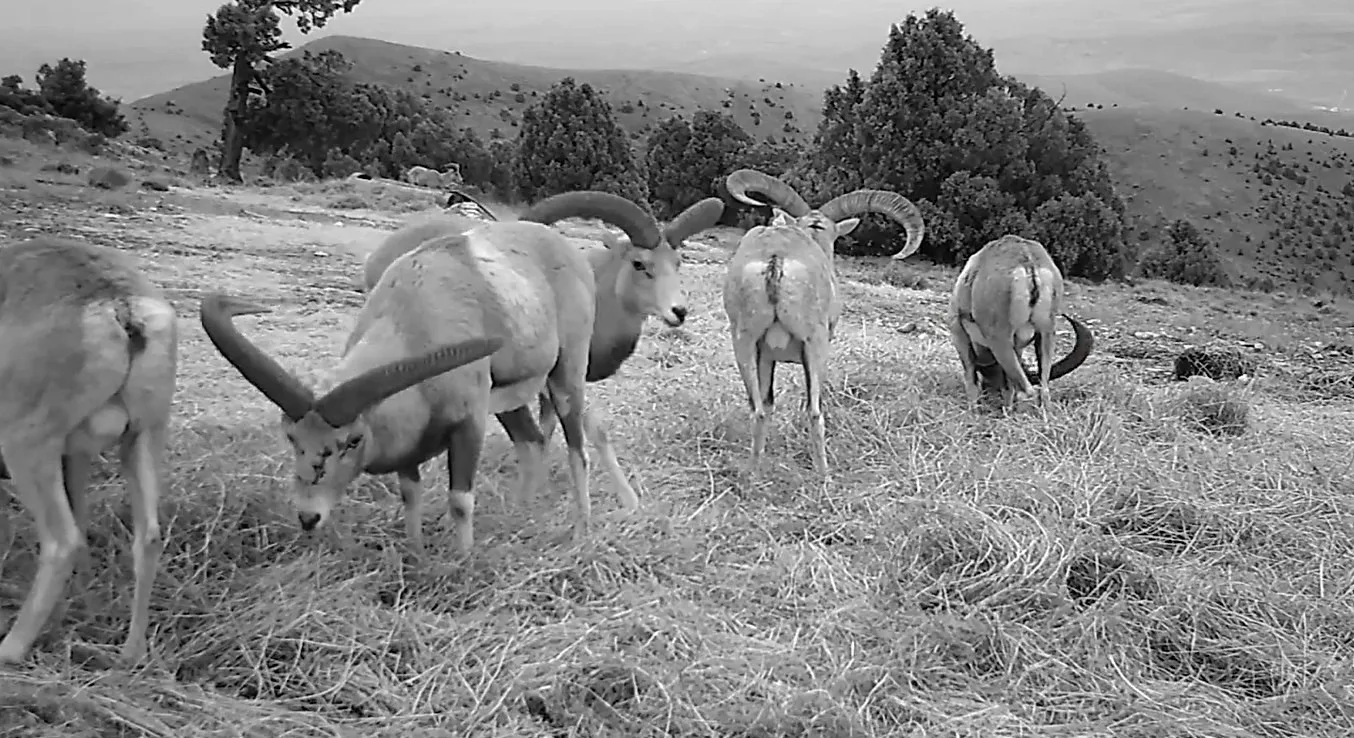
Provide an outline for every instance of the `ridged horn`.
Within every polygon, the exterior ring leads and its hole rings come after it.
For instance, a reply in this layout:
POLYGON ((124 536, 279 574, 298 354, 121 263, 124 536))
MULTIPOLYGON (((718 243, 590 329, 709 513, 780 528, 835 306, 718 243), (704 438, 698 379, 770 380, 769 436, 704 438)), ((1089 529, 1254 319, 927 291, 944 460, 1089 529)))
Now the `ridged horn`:
POLYGON ((712 197, 702 200, 690 206, 671 221, 664 230, 664 237, 673 248, 679 248, 686 238, 715 226, 724 213, 725 205, 721 199, 712 197))
MULTIPOLYGON (((1063 313, 1062 317, 1067 320, 1074 330, 1075 342, 1072 349, 1068 354, 1053 365, 1050 370, 1050 381, 1062 377, 1081 366, 1093 350, 1094 342, 1093 336, 1088 327, 1070 315, 1063 313)), ((1032 372, 1026 367, 1027 378, 1032 385, 1039 385, 1039 378, 1037 372, 1032 372)))
POLYGON ((648 249, 656 248, 661 242, 663 235, 654 219, 633 202, 619 195, 597 191, 571 191, 548 197, 529 207, 519 216, 519 220, 549 225, 566 218, 594 218, 602 220, 621 229, 635 246, 648 249))
POLYGON ((904 227, 907 233, 907 240, 903 248, 891 258, 902 259, 914 254, 920 247, 925 231, 922 215, 916 205, 902 195, 882 190, 861 189, 838 196, 819 208, 822 214, 835 222, 848 218, 871 212, 885 215, 904 227))
POLYGON ((271 309, 218 293, 210 293, 202 298, 200 305, 200 322, 209 339, 219 352, 245 379, 282 410, 289 419, 299 422, 314 406, 314 394, 294 376, 241 334, 233 322, 233 316, 267 313, 271 309))
POLYGON ((732 197, 746 204, 762 207, 772 204, 779 206, 793 217, 797 218, 807 214, 811 209, 805 200, 787 183, 758 170, 745 168, 737 170, 727 176, 725 185, 732 197), (771 200, 770 204, 748 196, 749 192, 763 195, 771 200))
POLYGON ((468 194, 458 189, 452 188, 450 192, 444 208, 449 208, 457 204, 464 202, 469 202, 473 203, 492 218, 498 220, 497 216, 482 203, 468 194))
POLYGON ((444 346, 419 356, 402 359, 371 369, 336 386, 317 401, 314 407, 317 413, 332 427, 341 427, 352 423, 363 411, 404 390, 443 373, 493 354, 504 344, 503 339, 498 337, 482 337, 444 346))

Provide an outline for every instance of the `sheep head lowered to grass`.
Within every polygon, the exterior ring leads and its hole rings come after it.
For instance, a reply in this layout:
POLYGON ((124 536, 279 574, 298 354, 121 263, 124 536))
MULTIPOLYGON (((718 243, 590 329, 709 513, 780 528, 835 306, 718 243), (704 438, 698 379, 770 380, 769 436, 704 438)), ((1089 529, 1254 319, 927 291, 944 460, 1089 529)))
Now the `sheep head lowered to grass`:
POLYGON ((1062 312, 1063 282, 1061 272, 1041 243, 1010 234, 990 242, 969 258, 955 283, 949 307, 949 326, 953 343, 961 361, 965 388, 971 404, 976 404, 983 391, 999 391, 1005 408, 1012 407, 1018 394, 1027 397, 1035 393, 1033 385, 1038 385, 1038 403, 1044 408, 1049 400, 1048 383, 1076 369, 1087 359, 1093 347, 1093 337, 1086 325, 1062 312), (1076 339, 1072 352, 1054 364, 1055 339, 1054 316, 1060 314, 1072 325, 1076 339), (1020 351, 1035 341, 1038 374, 1029 372, 1020 361, 1020 351))

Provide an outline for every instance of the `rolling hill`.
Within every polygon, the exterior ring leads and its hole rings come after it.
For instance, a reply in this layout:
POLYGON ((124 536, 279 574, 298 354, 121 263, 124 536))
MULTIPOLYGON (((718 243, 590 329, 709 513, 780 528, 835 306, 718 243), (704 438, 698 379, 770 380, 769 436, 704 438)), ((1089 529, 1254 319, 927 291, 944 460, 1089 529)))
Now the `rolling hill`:
MULTIPOLYGON (((565 70, 486 61, 455 53, 348 36, 330 36, 314 40, 282 56, 338 49, 353 65, 352 76, 360 82, 381 83, 415 90, 428 100, 456 111, 460 122, 486 135, 495 128, 512 138, 523 111, 562 77, 569 76, 603 90, 620 125, 637 138, 650 126, 676 113, 690 117, 697 109, 726 109, 754 138, 810 138, 817 125, 822 92, 769 78, 756 82, 674 72, 639 70, 565 70)), ((217 139, 229 76, 223 75, 137 100, 129 106, 128 115, 134 131, 154 136, 176 150, 190 149, 217 139)))
POLYGON ((1234 113, 1142 107, 1108 108, 1078 111, 1105 152, 1113 178, 1126 202, 1131 228, 1130 237, 1147 247, 1163 240, 1167 224, 1178 218, 1188 219, 1220 247, 1234 276, 1260 287, 1294 282, 1347 293, 1354 273, 1354 255, 1346 246, 1346 235, 1354 230, 1354 138, 1268 125, 1234 113))
POLYGON ((1208 81, 1156 69, 1123 68, 1103 72, 1080 74, 1025 74, 1016 76, 1028 84, 1041 87, 1056 99, 1066 92, 1064 103, 1067 107, 1084 108, 1088 105, 1102 105, 1106 107, 1152 107, 1172 109, 1194 109, 1210 111, 1219 108, 1229 112, 1241 111, 1248 115, 1271 117, 1277 115, 1310 118, 1319 113, 1310 106, 1277 94, 1256 91, 1208 81))
MULTIPOLYGON (((1189 219, 1222 247, 1234 276, 1253 285, 1303 283, 1343 292, 1354 273, 1354 259, 1341 248, 1343 234, 1354 229, 1354 199, 1340 193, 1354 176, 1354 139, 1260 124, 1267 116, 1354 129, 1350 117, 1317 111, 1285 97, 1148 69, 1123 69, 1089 74, 1019 76, 1057 96, 1067 89, 1066 106, 1076 109, 1100 142, 1115 180, 1128 205, 1132 237, 1148 247, 1164 236, 1165 226, 1177 218, 1189 219)), ((458 54, 352 37, 321 37, 293 52, 338 49, 355 64, 353 74, 360 80, 416 89, 429 99, 457 110, 464 124, 488 135, 495 127, 510 137, 523 109, 563 76, 572 75, 605 91, 622 126, 637 138, 651 124, 675 112, 690 115, 700 108, 729 110, 743 127, 758 136, 783 135, 788 110, 802 140, 817 126, 820 91, 771 79, 755 83, 702 75, 642 70, 563 70, 486 61, 458 54)), ((226 92, 224 75, 136 101, 128 111, 134 127, 165 142, 171 150, 184 151, 215 139, 226 92)))

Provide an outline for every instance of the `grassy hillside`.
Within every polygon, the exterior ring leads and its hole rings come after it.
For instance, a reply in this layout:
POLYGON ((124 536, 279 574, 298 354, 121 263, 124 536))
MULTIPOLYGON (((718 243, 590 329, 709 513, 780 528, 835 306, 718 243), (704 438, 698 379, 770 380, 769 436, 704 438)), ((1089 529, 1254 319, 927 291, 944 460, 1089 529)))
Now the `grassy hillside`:
MULTIPOLYGON (((426 99, 456 111, 462 124, 486 134, 495 129, 513 138, 523 111, 565 75, 605 91, 620 124, 638 138, 650 126, 677 112, 690 117, 698 108, 727 110, 753 137, 806 138, 816 129, 821 92, 768 78, 755 82, 673 72, 638 70, 564 70, 487 61, 454 53, 349 36, 331 36, 313 41, 291 52, 338 50, 354 64, 352 75, 359 81, 383 83, 419 91, 426 99)), ((224 75, 138 100, 129 107, 134 131, 145 131, 175 148, 190 148, 216 139, 226 96, 228 77, 224 75)))
POLYGON ((1295 281, 1345 292, 1354 273, 1354 253, 1345 247, 1345 234, 1354 229, 1354 198, 1341 192, 1354 178, 1354 139, 1267 125, 1231 114, 1180 110, 1104 108, 1080 113, 1105 151, 1113 176, 1127 202, 1135 239, 1148 246, 1163 238, 1165 225, 1184 216, 1215 240, 1228 257, 1235 276, 1279 282, 1295 281))
POLYGON ((1254 91, 1154 69, 1126 68, 1090 74, 1026 74, 1015 75, 1028 84, 1041 87, 1056 99, 1066 93, 1065 106, 1082 108, 1092 104, 1107 107, 1158 107, 1170 109, 1192 108, 1211 111, 1216 108, 1259 116, 1288 115, 1306 116, 1316 112, 1309 106, 1280 95, 1254 91))

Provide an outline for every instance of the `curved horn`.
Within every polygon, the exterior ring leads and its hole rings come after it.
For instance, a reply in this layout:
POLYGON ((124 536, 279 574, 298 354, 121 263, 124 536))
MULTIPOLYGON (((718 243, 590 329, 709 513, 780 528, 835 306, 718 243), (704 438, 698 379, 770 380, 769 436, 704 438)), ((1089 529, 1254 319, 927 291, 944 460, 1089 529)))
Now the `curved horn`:
POLYGON ((205 332, 218 351, 243 377, 283 411, 291 421, 299 421, 314 407, 314 395, 299 380, 241 334, 232 322, 233 316, 267 313, 268 308, 225 296, 220 293, 210 293, 202 298, 200 305, 200 322, 205 332))
POLYGON ((907 240, 904 247, 891 258, 902 259, 915 253, 921 245, 925 230, 922 216, 916 205, 902 195, 882 190, 860 189, 838 196, 818 209, 822 214, 835 222, 869 212, 886 215, 904 227, 907 233, 907 240))
POLYGON ((695 234, 714 227, 723 214, 726 205, 721 199, 712 197, 702 200, 690 206, 669 223, 664 230, 664 237, 673 248, 679 248, 685 239, 695 234))
MULTIPOLYGON (((1064 376, 1082 365, 1092 351, 1094 344, 1093 336, 1088 327, 1070 315, 1063 313, 1062 317, 1067 320, 1074 330, 1075 338, 1075 343, 1072 349, 1068 354, 1053 365, 1050 370, 1050 381, 1064 376)), ((1030 372, 1027 367, 1026 374, 1032 386, 1040 383, 1037 373, 1030 372)))
POLYGON ((449 208, 462 202, 469 202, 473 203, 491 217, 497 220, 497 216, 482 203, 463 191, 454 188, 450 190, 448 198, 444 208, 449 208))
POLYGON ((725 185, 731 196, 743 203, 761 207, 771 204, 777 205, 796 218, 806 215, 812 209, 797 191, 787 183, 758 170, 744 168, 732 172, 726 179, 725 185), (760 194, 770 198, 772 203, 763 202, 748 196, 749 192, 760 194))
POLYGON ((365 410, 395 394, 438 375, 493 354, 503 345, 504 341, 501 337, 481 337, 443 346, 420 356, 405 358, 371 369, 336 386, 315 403, 315 409, 329 425, 336 428, 350 424, 365 410))
POLYGON ((526 209, 519 217, 519 221, 528 221, 549 225, 566 218, 597 218, 617 227, 624 231, 634 245, 641 248, 652 249, 659 245, 663 236, 653 218, 632 201, 615 194, 597 191, 571 191, 545 198, 526 209))

